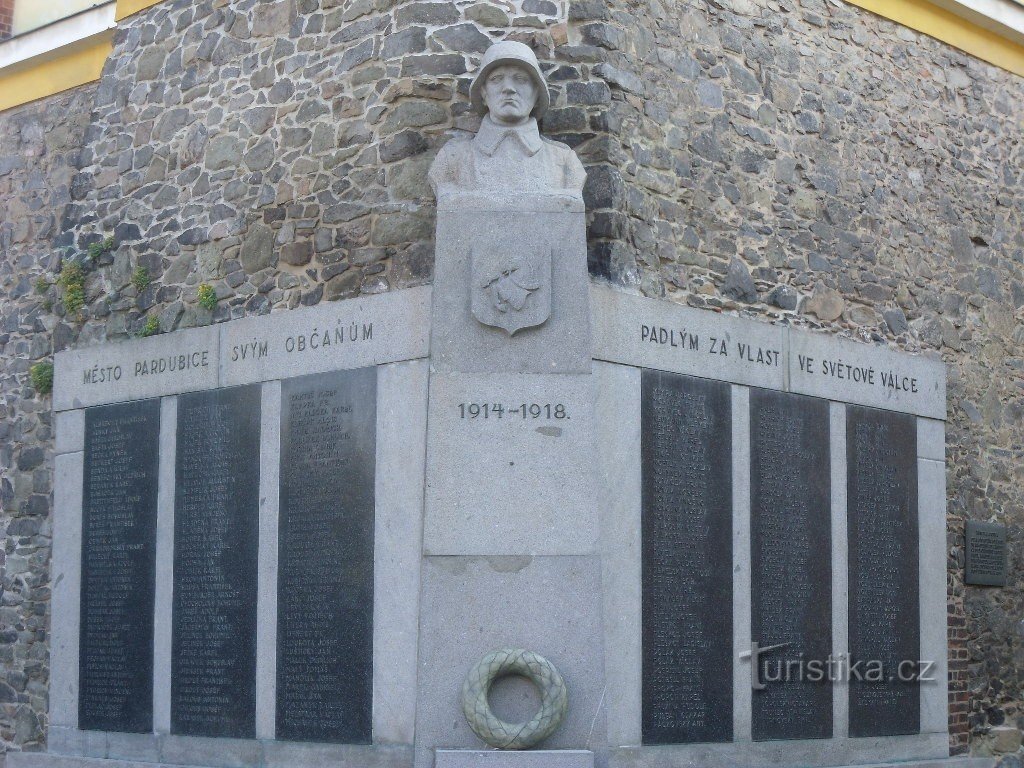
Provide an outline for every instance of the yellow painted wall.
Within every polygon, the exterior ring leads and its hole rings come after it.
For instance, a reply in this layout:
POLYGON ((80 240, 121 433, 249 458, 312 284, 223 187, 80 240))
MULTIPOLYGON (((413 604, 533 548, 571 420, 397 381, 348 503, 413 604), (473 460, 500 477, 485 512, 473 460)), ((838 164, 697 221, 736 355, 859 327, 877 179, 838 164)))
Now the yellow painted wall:
POLYGON ((102 4, 106 0, 15 0, 12 28, 12 32, 15 36, 102 4))
POLYGON ((115 19, 119 21, 140 11, 157 4, 163 0, 117 0, 115 15, 115 19))
POLYGON ((1024 77, 1024 47, 987 29, 981 27, 926 0, 846 0, 852 4, 938 39, 978 58, 1024 77))
POLYGON ((77 43, 0 70, 0 110, 26 103, 99 79, 104 64, 112 49, 112 31, 107 30, 77 43))

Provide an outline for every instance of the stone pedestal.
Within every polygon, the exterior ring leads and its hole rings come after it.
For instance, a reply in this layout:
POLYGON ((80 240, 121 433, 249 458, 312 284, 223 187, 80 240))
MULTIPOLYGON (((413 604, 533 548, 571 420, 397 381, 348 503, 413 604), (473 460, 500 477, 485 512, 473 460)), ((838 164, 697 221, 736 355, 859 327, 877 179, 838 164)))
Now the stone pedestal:
POLYGON ((431 336, 432 348, 428 421, 416 749, 416 766, 429 768, 437 751, 437 765, 578 765, 586 753, 571 751, 604 744, 602 693, 604 673, 594 408, 596 393, 591 371, 590 312, 582 200, 565 196, 542 195, 492 196, 478 193, 450 196, 439 204, 431 336), (442 748, 481 746, 460 712, 461 684, 470 668, 486 653, 504 647, 521 647, 543 655, 561 671, 570 694, 567 719, 542 746, 566 751, 515 753, 446 751, 442 748))

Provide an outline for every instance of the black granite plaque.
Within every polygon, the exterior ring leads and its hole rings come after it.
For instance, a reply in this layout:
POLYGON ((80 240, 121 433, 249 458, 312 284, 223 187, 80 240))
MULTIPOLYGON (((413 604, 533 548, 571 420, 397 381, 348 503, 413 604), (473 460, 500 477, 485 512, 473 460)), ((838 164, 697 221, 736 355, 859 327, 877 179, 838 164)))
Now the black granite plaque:
POLYGON ((152 728, 155 563, 160 415, 159 399, 86 409, 85 421, 79 669, 79 728, 86 730, 149 732, 152 728))
POLYGON ((920 695, 916 672, 920 649, 918 566, 917 430, 915 416, 847 405, 847 503, 849 574, 849 640, 851 669, 859 669, 861 673, 851 674, 849 689, 849 736, 883 736, 918 733, 920 729, 920 695))
POLYGON ((729 384, 645 369, 642 374, 641 432, 642 442, 642 741, 647 744, 732 741, 732 731, 732 519, 731 396, 729 384))
POLYGON ((966 563, 965 582, 970 585, 993 586, 1005 586, 1007 579, 1007 534, 1005 525, 975 521, 967 521, 965 529, 966 539, 966 563))
POLYGON ((285 382, 282 389, 279 549, 276 733, 278 739, 352 743, 371 743, 374 552, 376 369, 368 368, 303 377, 285 382))
POLYGON ((832 693, 826 666, 831 655, 831 529, 829 403, 821 399, 766 390, 750 389, 750 442, 752 625, 752 641, 763 649, 781 646, 760 654, 758 665, 761 689, 753 691, 753 736, 754 740, 828 738, 832 736, 832 693), (820 663, 822 675, 817 675, 811 661, 820 663))
POLYGON ((255 734, 255 680, 261 388, 257 385, 182 395, 178 400, 172 638, 171 733, 184 735, 252 738, 255 734))

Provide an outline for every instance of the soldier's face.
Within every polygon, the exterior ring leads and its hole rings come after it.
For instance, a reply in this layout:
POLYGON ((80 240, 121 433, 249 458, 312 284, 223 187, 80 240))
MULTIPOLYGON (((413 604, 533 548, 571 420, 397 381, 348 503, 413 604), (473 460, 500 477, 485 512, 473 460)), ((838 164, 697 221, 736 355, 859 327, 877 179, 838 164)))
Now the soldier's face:
POLYGON ((536 85, 527 70, 523 67, 512 64, 503 64, 494 68, 488 75, 483 87, 483 97, 491 118, 496 122, 503 125, 520 125, 527 121, 536 103, 538 96, 536 85))

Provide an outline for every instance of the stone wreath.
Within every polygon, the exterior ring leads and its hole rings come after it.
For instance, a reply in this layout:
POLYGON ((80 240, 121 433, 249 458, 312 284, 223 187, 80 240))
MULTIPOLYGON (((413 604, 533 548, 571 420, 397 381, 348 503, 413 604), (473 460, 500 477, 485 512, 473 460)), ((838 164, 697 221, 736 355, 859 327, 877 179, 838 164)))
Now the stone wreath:
POLYGON ((562 677, 553 664, 540 655, 524 649, 500 649, 487 654, 470 671, 463 685, 462 698, 463 712, 473 732, 489 745, 501 749, 516 750, 527 749, 549 736, 561 723, 567 710, 567 691, 562 677), (498 718, 491 709, 488 700, 489 691, 494 681, 507 676, 522 676, 530 679, 539 690, 542 697, 541 707, 531 720, 521 723, 507 723, 498 718))

